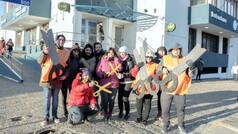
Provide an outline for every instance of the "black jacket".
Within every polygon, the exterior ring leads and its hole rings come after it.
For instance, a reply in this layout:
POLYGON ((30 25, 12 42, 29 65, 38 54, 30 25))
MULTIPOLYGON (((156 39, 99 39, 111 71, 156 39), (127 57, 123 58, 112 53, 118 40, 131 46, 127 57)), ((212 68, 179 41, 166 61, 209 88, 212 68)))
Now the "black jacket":
POLYGON ((120 79, 120 82, 124 82, 133 80, 134 79, 131 75, 131 69, 134 67, 135 63, 134 59, 129 55, 128 54, 128 58, 124 61, 122 61, 121 65, 122 63, 122 71, 119 73, 122 73, 124 77, 123 79, 120 79))

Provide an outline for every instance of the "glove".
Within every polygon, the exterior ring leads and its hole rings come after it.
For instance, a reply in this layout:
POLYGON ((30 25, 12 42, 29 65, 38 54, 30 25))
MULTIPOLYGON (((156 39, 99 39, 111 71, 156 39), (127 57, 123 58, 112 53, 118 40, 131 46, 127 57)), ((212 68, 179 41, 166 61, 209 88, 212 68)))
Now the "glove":
POLYGON ((140 62, 137 64, 138 68, 144 67, 143 66, 146 64, 144 62, 140 62))

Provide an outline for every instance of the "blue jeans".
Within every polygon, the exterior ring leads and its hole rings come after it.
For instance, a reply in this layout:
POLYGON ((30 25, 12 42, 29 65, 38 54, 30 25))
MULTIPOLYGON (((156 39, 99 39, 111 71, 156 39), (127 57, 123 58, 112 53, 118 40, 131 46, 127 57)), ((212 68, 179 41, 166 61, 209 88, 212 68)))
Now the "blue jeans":
POLYGON ((56 89, 45 87, 43 87, 44 101, 44 118, 49 118, 49 113, 51 102, 51 97, 52 99, 52 116, 53 118, 57 118, 58 101, 58 96, 60 89, 56 89))

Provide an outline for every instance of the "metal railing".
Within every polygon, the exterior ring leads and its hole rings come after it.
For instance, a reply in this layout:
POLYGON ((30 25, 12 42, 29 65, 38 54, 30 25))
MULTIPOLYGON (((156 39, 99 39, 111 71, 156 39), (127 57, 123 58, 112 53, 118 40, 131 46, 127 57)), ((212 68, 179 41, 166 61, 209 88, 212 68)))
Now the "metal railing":
POLYGON ((16 73, 16 76, 17 74, 20 78, 21 79, 23 80, 23 63, 16 58, 16 57, 9 54, 10 53, 5 53, 2 57, 3 61, 16 73))

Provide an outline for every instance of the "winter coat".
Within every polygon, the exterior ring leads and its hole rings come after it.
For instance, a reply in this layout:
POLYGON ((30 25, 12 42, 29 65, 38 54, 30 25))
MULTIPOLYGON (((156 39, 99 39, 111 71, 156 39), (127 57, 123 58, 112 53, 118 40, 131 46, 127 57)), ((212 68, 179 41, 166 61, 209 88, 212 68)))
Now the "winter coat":
POLYGON ((101 85, 103 85, 108 83, 109 82, 113 83, 109 86, 106 88, 118 88, 119 86, 119 80, 116 75, 115 73, 114 73, 108 77, 106 77, 106 74, 111 72, 112 70, 110 66, 108 65, 110 64, 115 67, 119 65, 118 71, 120 71, 122 69, 121 64, 118 58, 116 57, 114 57, 112 61, 108 60, 110 59, 106 57, 104 58, 102 58, 97 67, 96 72, 97 75, 100 79, 101 77, 100 84, 101 85))
POLYGON ((120 83, 122 83, 122 84, 130 82, 134 79, 131 75, 131 70, 134 66, 135 65, 135 61, 133 59, 129 54, 127 59, 123 61, 124 60, 121 60, 122 70, 119 72, 122 73, 124 77, 121 79, 120 78, 120 83))
POLYGON ((88 86, 90 85, 87 83, 83 83, 80 79, 80 73, 79 73, 74 80, 72 84, 72 88, 70 92, 69 97, 67 104, 69 106, 81 106, 91 104, 96 104, 96 99, 93 95, 93 88, 88 86))
MULTIPOLYGON (((57 77, 56 73, 53 73, 52 77, 53 81, 48 81, 50 80, 49 78, 49 74, 53 66, 52 60, 51 59, 49 55, 46 55, 42 54, 38 60, 39 65, 40 63, 41 68, 41 72, 40 85, 43 86, 46 84, 49 85, 47 84, 53 85, 53 87, 57 86, 57 88, 61 88, 62 82, 61 84, 58 80, 56 81, 53 80, 57 78, 57 77)), ((57 49, 57 53, 60 64, 64 67, 68 66, 67 65, 67 63, 66 63, 68 59, 70 53, 69 50, 65 49, 57 49)), ((59 71, 60 75, 64 74, 63 73, 63 71, 59 71)))
MULTIPOLYGON (((184 95, 187 94, 188 90, 191 85, 191 79, 187 73, 188 72, 184 71, 178 75, 178 83, 177 87, 173 93, 172 94, 180 95, 184 95)), ((164 55, 162 62, 161 61, 162 66, 167 68, 169 71, 173 70, 176 66, 182 62, 183 58, 184 57, 178 58, 176 58, 171 55, 166 55, 165 57, 164 55)), ((169 87, 171 86, 172 82, 170 82, 166 85, 169 87)), ((166 76, 167 75, 163 75, 163 80, 166 76)))
POLYGON ((82 58, 81 59, 81 60, 79 61, 83 63, 84 67, 88 68, 89 71, 91 76, 92 76, 95 70, 96 66, 96 59, 93 55, 93 57, 88 59, 82 58))
MULTIPOLYGON (((146 64, 147 68, 147 72, 148 76, 154 77, 156 73, 158 68, 158 64, 157 64, 153 62, 149 63, 146 64)), ((137 65, 131 70, 131 75, 137 79, 133 82, 132 86, 133 88, 137 81, 140 80, 139 76, 138 72, 139 74, 139 69, 137 65)), ((143 90, 139 87, 137 90, 137 94, 138 93, 140 94, 142 91, 143 90)), ((151 84, 152 90, 156 90, 155 84, 154 86, 152 83, 152 81, 151 84)), ((150 94, 149 91, 147 91, 146 87, 145 89, 145 94, 150 94)))

